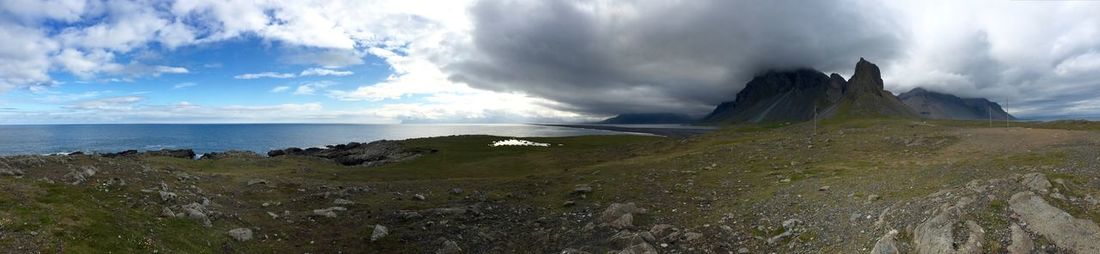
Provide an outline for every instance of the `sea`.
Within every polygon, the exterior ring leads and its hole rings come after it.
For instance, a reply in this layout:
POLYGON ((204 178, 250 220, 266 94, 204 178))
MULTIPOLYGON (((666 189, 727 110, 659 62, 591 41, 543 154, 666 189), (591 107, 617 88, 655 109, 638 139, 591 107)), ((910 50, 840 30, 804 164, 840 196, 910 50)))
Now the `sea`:
POLYGON ((398 140, 412 138, 476 134, 509 137, 551 137, 593 135, 636 134, 631 133, 602 130, 523 124, 401 124, 381 125, 359 124, 96 124, 92 125, 0 125, 0 155, 59 154, 79 151, 87 153, 104 153, 131 150, 192 149, 199 154, 232 150, 252 151, 263 154, 270 150, 291 147, 305 148, 352 142, 368 142, 378 140, 398 140))

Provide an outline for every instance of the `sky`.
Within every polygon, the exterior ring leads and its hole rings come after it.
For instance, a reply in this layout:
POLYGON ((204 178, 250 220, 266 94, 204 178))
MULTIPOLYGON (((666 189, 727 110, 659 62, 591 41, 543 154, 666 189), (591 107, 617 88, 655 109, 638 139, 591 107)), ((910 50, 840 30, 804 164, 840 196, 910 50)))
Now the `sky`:
POLYGON ((834 1, 648 0, 620 1, 592 0, 556 1, 464 0, 424 1, 328 0, 324 1, 206 0, 114 1, 81 0, 0 0, 0 124, 147 123, 493 123, 590 121, 624 113, 671 112, 702 116, 724 101, 731 101, 748 80, 763 71, 808 68, 849 76, 860 56, 881 66, 886 89, 898 94, 916 87, 968 97, 984 97, 998 102, 1009 112, 1024 119, 1100 118, 1100 14, 1100 1, 905 1, 841 0, 834 1))

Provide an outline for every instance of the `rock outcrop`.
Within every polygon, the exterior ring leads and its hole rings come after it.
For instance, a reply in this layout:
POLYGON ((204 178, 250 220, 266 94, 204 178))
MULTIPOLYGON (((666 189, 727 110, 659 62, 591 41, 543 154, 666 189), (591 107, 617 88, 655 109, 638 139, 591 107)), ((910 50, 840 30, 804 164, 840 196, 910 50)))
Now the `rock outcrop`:
POLYGON ((101 156, 109 158, 132 156, 158 156, 179 158, 188 159, 193 159, 196 157, 196 153, 191 149, 164 149, 160 150, 140 152, 136 150, 128 150, 120 152, 114 153, 107 153, 101 154, 101 156))
POLYGON ((1064 211, 1047 203, 1042 197, 1031 191, 1015 193, 1010 199, 1009 204, 1012 211, 1019 215, 1026 224, 1027 229, 1043 236, 1052 241, 1060 247, 1079 253, 1100 253, 1100 226, 1089 220, 1076 218, 1064 211))
POLYGON ((412 148, 407 148, 399 141, 394 141, 383 140, 367 143, 352 142, 347 144, 331 145, 324 148, 310 148, 306 149, 294 148, 289 148, 269 151, 267 156, 274 157, 287 155, 306 156, 311 156, 331 159, 341 164, 350 166, 355 165, 375 166, 412 159, 424 154, 436 152, 432 149, 412 148))
POLYGON ((884 90, 880 72, 877 66, 861 58, 851 79, 846 80, 838 74, 827 75, 821 72, 810 69, 777 72, 771 71, 755 77, 737 95, 735 101, 722 103, 711 113, 702 120, 706 123, 771 122, 795 122, 811 120, 816 115, 821 118, 841 116, 850 117, 901 117, 914 118, 918 116, 891 93, 884 90))
POLYGON ((983 120, 991 118, 997 120, 1016 120, 1016 118, 1007 112, 998 104, 983 98, 961 98, 954 95, 930 91, 922 88, 915 88, 908 92, 900 94, 898 97, 903 103, 917 112, 923 117, 937 119, 983 120))

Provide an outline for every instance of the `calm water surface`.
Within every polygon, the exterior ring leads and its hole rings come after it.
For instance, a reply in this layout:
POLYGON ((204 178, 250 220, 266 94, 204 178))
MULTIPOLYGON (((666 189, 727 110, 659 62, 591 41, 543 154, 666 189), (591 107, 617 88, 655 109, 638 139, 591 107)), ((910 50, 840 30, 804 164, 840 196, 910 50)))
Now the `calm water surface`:
POLYGON ((402 139, 454 135, 479 134, 514 137, 546 137, 623 134, 624 133, 611 131, 519 124, 471 124, 449 125, 421 124, 385 125, 330 124, 121 124, 117 125, 0 125, 0 155, 65 153, 74 151, 95 152, 117 152, 131 149, 142 150, 176 149, 187 148, 193 149, 198 153, 232 150, 246 150, 265 153, 269 150, 290 147, 310 147, 351 142, 366 142, 384 139, 402 139))

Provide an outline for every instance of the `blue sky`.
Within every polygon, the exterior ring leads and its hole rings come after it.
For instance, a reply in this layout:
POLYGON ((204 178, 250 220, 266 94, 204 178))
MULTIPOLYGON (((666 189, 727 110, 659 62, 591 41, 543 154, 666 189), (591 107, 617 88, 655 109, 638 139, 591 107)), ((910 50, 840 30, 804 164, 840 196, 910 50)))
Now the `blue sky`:
POLYGON ((0 66, 0 124, 107 123, 311 122, 346 123, 567 121, 593 117, 551 107, 555 103, 514 91, 487 91, 451 81, 438 60, 449 48, 431 46, 469 39, 463 35, 466 2, 454 1, 436 7, 459 6, 447 9, 422 8, 422 4, 410 4, 397 1, 324 1, 314 2, 181 0, 177 1, 109 1, 82 0, 30 1, 0 1, 0 35, 16 38, 0 48, 0 66))
POLYGON ((776 69, 810 68, 847 75, 861 56, 881 66, 886 89, 898 94, 917 87, 969 97, 984 97, 1001 103, 1007 111, 1021 118, 1100 118, 1100 8, 1100 1, 900 1, 866 0, 810 1, 639 0, 543 1, 480 0, 416 1, 394 0, 0 0, 0 120, 0 124, 302 122, 335 123, 470 122, 556 122, 589 121, 622 113, 672 112, 701 116, 734 96, 757 72, 776 69))

